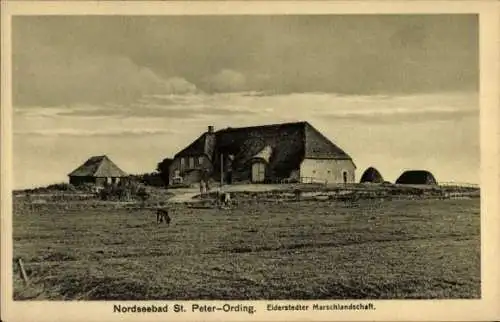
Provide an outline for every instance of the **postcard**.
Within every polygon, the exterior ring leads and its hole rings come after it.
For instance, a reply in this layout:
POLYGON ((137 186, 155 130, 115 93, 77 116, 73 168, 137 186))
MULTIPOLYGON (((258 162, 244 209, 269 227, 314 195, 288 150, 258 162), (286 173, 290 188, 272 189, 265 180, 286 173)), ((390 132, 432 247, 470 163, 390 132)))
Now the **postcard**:
POLYGON ((490 1, 238 2, 19 1, 2 3, 1 207, 2 211, 2 320, 9 321, 425 321, 494 320, 500 318, 499 237, 499 44, 499 4, 490 1))

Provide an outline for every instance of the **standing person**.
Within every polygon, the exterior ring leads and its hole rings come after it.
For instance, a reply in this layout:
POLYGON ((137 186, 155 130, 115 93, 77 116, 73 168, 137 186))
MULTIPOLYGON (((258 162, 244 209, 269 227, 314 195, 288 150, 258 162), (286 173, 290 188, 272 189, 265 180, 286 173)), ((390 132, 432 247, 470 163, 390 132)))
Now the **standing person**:
POLYGON ((233 179, 232 178, 232 165, 234 158, 234 157, 231 153, 228 157, 227 164, 226 162, 227 167, 226 174, 226 180, 228 184, 232 184, 233 179))
POLYGON ((208 171, 207 170, 203 170, 203 173, 201 181, 203 181, 203 185, 205 190, 205 192, 209 192, 210 188, 209 187, 209 180, 210 176, 208 171))
POLYGON ((222 190, 220 186, 217 186, 216 191, 216 200, 218 205, 222 204, 221 203, 221 196, 222 190))
POLYGON ((202 197, 203 197, 206 192, 205 180, 204 182, 203 178, 201 181, 200 179, 200 193, 202 197))

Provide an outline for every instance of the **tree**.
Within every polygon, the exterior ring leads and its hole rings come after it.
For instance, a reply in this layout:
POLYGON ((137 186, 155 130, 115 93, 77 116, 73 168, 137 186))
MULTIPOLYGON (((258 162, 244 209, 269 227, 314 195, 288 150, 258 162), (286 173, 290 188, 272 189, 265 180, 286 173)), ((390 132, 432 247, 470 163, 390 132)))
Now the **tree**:
POLYGON ((147 200, 148 198, 149 200, 150 195, 144 187, 140 187, 137 192, 137 195, 140 199, 143 205, 144 205, 147 200))
POLYGON ((160 175, 161 178, 166 185, 170 184, 169 183, 169 168, 172 163, 173 163, 173 159, 169 158, 165 158, 157 165, 157 169, 156 169, 160 175))

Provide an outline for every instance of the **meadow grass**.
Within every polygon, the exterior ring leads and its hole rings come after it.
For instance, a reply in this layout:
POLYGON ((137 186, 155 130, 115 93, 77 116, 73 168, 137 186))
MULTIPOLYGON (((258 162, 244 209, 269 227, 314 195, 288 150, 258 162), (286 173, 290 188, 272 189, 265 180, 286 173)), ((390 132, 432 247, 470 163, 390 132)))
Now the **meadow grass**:
POLYGON ((19 300, 37 299, 66 300, 240 299, 377 299, 480 298, 480 222, 479 199, 465 200, 368 200, 351 203, 334 201, 268 202, 248 202, 227 210, 177 205, 171 209, 172 225, 168 227, 156 224, 154 211, 137 209, 66 209, 48 204, 31 211, 15 205, 13 220, 14 258, 23 258, 31 284, 25 287, 14 265, 14 299, 19 300))

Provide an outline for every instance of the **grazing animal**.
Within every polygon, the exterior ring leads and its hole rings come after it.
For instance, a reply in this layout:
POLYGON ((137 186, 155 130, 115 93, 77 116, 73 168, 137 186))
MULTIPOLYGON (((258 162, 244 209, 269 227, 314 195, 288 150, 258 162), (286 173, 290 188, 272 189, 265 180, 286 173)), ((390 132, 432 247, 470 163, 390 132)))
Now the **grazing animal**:
POLYGON ((171 221, 171 216, 170 218, 168 210, 161 209, 157 209, 157 213, 156 211, 157 217, 157 224, 164 222, 169 226, 171 221))

